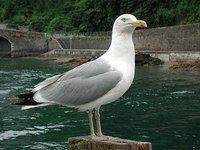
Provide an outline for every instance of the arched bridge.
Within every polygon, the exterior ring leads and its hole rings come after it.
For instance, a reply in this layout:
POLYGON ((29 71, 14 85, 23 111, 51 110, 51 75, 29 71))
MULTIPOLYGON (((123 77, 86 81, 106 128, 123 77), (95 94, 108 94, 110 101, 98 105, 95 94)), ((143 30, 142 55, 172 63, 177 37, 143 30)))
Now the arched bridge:
POLYGON ((8 37, 0 36, 0 54, 3 56, 11 56, 12 42, 8 39, 6 38, 8 37))
POLYGON ((0 29, 0 56, 10 56, 14 57, 18 56, 35 55, 41 54, 47 52, 47 51, 52 49, 57 48, 55 41, 52 45, 52 41, 51 36, 45 33, 33 32, 29 32, 17 30, 7 29, 0 29))

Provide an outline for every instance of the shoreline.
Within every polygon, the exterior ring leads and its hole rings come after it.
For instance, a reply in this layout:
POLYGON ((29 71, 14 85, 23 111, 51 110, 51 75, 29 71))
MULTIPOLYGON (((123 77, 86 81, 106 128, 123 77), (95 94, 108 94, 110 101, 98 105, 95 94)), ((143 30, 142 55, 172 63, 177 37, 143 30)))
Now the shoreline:
MULTIPOLYGON (((142 53, 141 52, 138 58, 144 55, 145 56, 147 56, 147 58, 140 58, 139 62, 138 63, 136 59, 136 65, 145 66, 162 66, 172 70, 183 71, 200 71, 200 60, 194 60, 176 59, 172 60, 165 62, 164 62, 157 58, 149 57, 150 56, 142 53)), ((69 66, 73 68, 89 61, 96 59, 98 57, 74 56, 52 56, 44 57, 42 54, 41 56, 25 57, 21 57, 19 58, 26 59, 36 59, 45 61, 49 61, 55 63, 59 65, 65 66, 69 66)))

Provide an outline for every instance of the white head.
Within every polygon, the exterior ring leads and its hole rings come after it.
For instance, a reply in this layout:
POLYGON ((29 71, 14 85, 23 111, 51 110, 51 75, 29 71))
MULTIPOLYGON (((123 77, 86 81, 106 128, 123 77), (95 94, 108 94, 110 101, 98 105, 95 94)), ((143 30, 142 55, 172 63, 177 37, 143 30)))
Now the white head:
POLYGON ((133 34, 132 33, 136 27, 140 27, 142 28, 147 27, 147 25, 145 21, 141 20, 136 20, 138 19, 134 16, 130 14, 124 14, 120 16, 115 20, 113 27, 113 31, 116 32, 116 31, 118 32, 129 33, 133 34))

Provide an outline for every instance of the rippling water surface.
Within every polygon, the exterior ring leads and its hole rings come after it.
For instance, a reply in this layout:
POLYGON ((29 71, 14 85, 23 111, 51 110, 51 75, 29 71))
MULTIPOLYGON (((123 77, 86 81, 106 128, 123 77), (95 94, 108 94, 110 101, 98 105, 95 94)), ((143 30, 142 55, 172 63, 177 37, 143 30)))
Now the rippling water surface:
MULTIPOLYGON (((126 94, 119 100, 108 105, 103 106, 101 114, 102 118, 102 124, 103 132, 108 135, 137 140, 148 141, 153 143, 153 150, 200 150, 200 72, 183 72, 171 71, 163 68, 155 67, 142 67, 138 66, 136 69, 136 75, 134 83, 126 94)), ((60 106, 50 106, 21 111, 19 107, 10 104, 7 97, 23 92, 29 91, 34 85, 48 77, 62 72, 68 69, 45 61, 22 59, 1 59, 0 62, 0 148, 7 149, 59 149, 57 150, 67 149, 67 141, 68 137, 84 135, 89 135, 89 128, 86 113, 60 106)))

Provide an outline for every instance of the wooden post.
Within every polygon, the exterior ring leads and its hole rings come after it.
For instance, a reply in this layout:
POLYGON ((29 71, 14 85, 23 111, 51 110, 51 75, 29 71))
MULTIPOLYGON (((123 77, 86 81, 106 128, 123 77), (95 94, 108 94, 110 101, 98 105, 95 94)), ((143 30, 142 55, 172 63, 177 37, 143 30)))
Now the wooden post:
POLYGON ((80 137, 72 137, 68 139, 69 144, 68 145, 69 150, 152 150, 152 144, 148 142, 144 142, 129 140, 117 138, 114 137, 111 139, 103 141, 99 141, 93 140, 89 137, 87 136, 82 136, 80 137))

